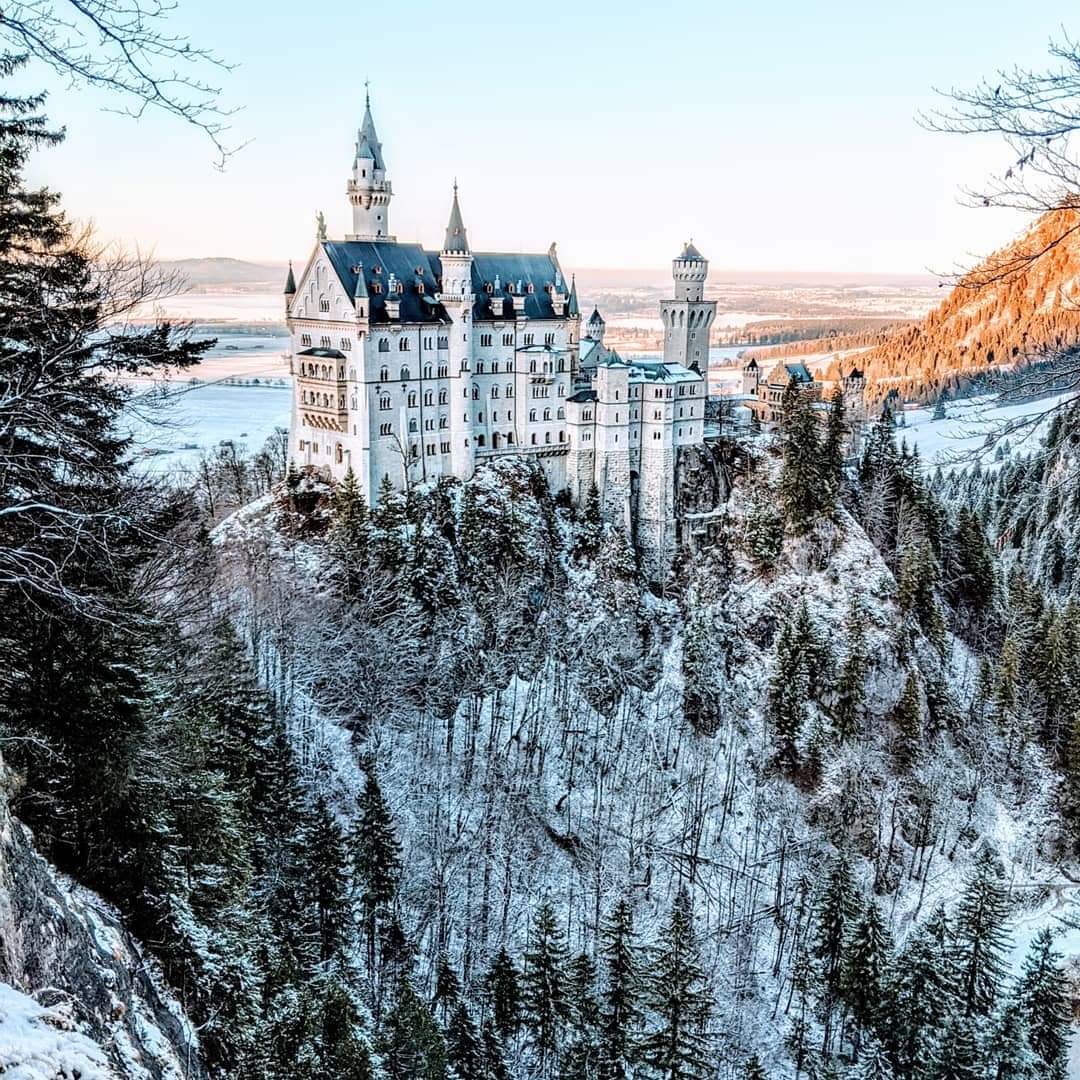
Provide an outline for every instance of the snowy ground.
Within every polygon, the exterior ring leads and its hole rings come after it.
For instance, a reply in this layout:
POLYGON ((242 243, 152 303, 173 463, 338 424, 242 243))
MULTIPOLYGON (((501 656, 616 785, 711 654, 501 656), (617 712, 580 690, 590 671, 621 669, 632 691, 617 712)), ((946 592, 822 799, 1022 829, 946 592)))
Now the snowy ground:
POLYGON ((62 1007, 47 1009, 5 983, 0 983, 0 1072, 14 1080, 54 1080, 59 1077, 79 1077, 83 1080, 112 1080, 114 1076, 101 1049, 91 1040, 77 1031, 68 1010, 62 1007))
POLYGON ((1071 395, 1061 395, 1012 405, 996 405, 993 398, 979 397, 948 403, 946 420, 933 420, 933 407, 905 411, 901 415, 898 436, 910 446, 917 447, 924 462, 932 466, 963 467, 979 461, 985 466, 993 464, 998 446, 1008 442, 1005 451, 1026 454, 1035 450, 1046 433, 1053 410, 1071 395), (1032 421, 1021 430, 1011 430, 1027 421, 1032 421))

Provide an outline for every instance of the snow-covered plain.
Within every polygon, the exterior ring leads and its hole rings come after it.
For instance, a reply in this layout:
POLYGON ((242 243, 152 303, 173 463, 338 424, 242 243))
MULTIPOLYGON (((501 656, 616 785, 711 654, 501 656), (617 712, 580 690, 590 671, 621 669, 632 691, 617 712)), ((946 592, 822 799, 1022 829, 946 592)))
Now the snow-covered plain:
POLYGON ((1046 432, 1054 411, 1072 396, 1064 394, 1021 403, 1002 405, 993 397, 978 397, 946 403, 946 419, 934 420, 932 407, 904 411, 899 418, 898 437, 917 449, 926 465, 948 468, 962 468, 979 462, 985 467, 993 464, 1000 445, 1003 453, 1027 454, 1037 449, 1046 432))

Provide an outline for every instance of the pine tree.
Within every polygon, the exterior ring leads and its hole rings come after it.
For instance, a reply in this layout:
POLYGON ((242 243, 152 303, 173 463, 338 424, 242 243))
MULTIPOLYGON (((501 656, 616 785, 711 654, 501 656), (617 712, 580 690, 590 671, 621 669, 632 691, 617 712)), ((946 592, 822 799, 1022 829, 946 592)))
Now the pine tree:
POLYGON ((393 820, 381 791, 374 761, 365 762, 365 785, 359 800, 358 812, 350 837, 354 891, 361 903, 367 944, 369 970, 374 972, 375 964, 379 917, 391 904, 396 894, 401 874, 401 854, 394 830, 393 820))
POLYGON ((567 1080, 595 1080, 598 1075, 599 1039, 599 1009, 595 992, 597 973, 596 966, 589 954, 581 953, 570 963, 568 975, 569 1026, 570 1032, 569 1042, 563 1054, 560 1070, 561 1076, 567 1080))
POLYGON ((460 980, 450 961, 447 951, 442 950, 439 955, 436 967, 436 981, 432 1007, 440 1012, 445 1024, 448 1016, 452 1015, 461 1000, 461 985, 460 980))
POLYGON ((705 988, 705 977, 698 953, 690 895, 684 884, 680 888, 673 904, 670 919, 658 944, 648 981, 649 1005, 655 1019, 655 1027, 642 1039, 641 1060, 654 1075, 665 1080, 693 1080, 706 1074, 711 1064, 711 1054, 706 1026, 711 1010, 711 999, 705 988))
POLYGON ((1008 941, 1005 930, 1008 907, 1007 897, 992 856, 984 850, 979 856, 958 905, 955 917, 954 962, 958 972, 961 1006, 966 1016, 988 1014, 995 1004, 1007 969, 1008 941))
POLYGON ((493 1023, 489 1021, 485 1023, 481 1034, 483 1073, 484 1080, 510 1080, 510 1075, 506 1063, 503 1043, 493 1023))
POLYGON ((891 1062, 887 1053, 880 1043, 871 1038, 862 1049, 859 1063, 854 1072, 855 1080, 893 1080, 894 1074, 891 1062))
POLYGON ((743 1072, 744 1080, 768 1080, 766 1074, 758 1056, 754 1054, 747 1059, 743 1072))
POLYGON ((843 969, 841 975, 843 997, 856 1024, 855 1048, 858 1055, 863 1034, 876 1034, 886 1017, 886 991, 891 964, 892 943, 877 903, 871 900, 852 931, 843 961, 843 969))
POLYGON ((894 710, 893 719, 897 729, 897 739, 896 746, 898 759, 905 764, 911 764, 917 756, 922 740, 922 703, 917 672, 913 669, 908 672, 901 695, 894 710))
POLYGON ((1063 817, 1071 826, 1074 852, 1080 852, 1080 710, 1072 715, 1065 755, 1063 783, 1060 790, 1060 797, 1063 817))
POLYGON ((577 531, 577 553, 590 558, 595 557, 599 551, 604 536, 602 511, 599 488, 594 482, 590 487, 580 514, 577 531))
POLYGON ((497 1032, 504 1040, 513 1036, 520 1028, 522 1021, 522 992, 518 973, 506 949, 502 947, 497 954, 486 976, 486 989, 490 1000, 494 1025, 497 1032))
POLYGON ((844 952, 848 933, 858 911, 858 898, 849 860, 842 851, 833 858, 826 883, 815 913, 816 930, 811 954, 817 964, 820 982, 820 1003, 824 1018, 824 1047, 828 1048, 831 1032, 832 1013, 843 994, 844 952))
POLYGON ((785 624, 777 641, 775 671, 770 681, 769 704, 769 718, 773 728, 778 759, 789 769, 794 768, 798 760, 797 744, 808 717, 807 703, 810 696, 809 672, 805 658, 798 650, 794 629, 785 624))
POLYGON ((458 1002, 453 1011, 452 1017, 447 1029, 446 1039, 448 1075, 455 1080, 476 1080, 483 1076, 484 1054, 481 1042, 472 1019, 463 1003, 458 1002))
POLYGON ((930 1066, 929 1077, 933 1080, 983 1080, 982 1061, 974 1018, 957 1012, 948 1018, 938 1040, 935 1054, 930 1066))
POLYGON ((567 981, 567 949, 551 904, 546 900, 540 905, 533 920, 522 985, 523 1020, 530 1033, 530 1043, 540 1075, 547 1076, 556 1061, 562 1040, 564 1026, 570 1011, 567 981))
POLYGON ((818 425, 807 395, 793 379, 785 389, 782 401, 783 416, 782 427, 783 453, 783 467, 780 484, 780 497, 787 523, 797 536, 810 530, 822 509, 822 482, 818 425))
POLYGON ((349 908, 344 835, 340 826, 324 797, 319 796, 314 803, 311 826, 307 839, 307 880, 313 904, 320 962, 325 963, 342 959, 349 942, 349 908))
POLYGON ((635 1036, 642 1022, 641 997, 641 976, 636 952, 631 907, 625 899, 620 899, 602 927, 600 948, 604 963, 606 986, 602 1001, 599 1076, 604 1080, 628 1080, 636 1057, 635 1036))
POLYGON ((838 739, 843 742, 858 735, 863 726, 865 694, 865 681, 868 663, 863 625, 865 613, 859 601, 855 598, 852 602, 847 622, 847 650, 837 683, 837 701, 833 711, 833 726, 838 739))
MULTIPOLYGON (((1022 1007, 1017 1001, 1007 1003, 995 1020, 986 1041, 987 1074, 997 1080, 1034 1080, 1042 1076, 1056 1080, 1055 1073, 1043 1071, 1043 1064, 1033 1050, 1029 1041, 1027 1026, 1022 1007)), ((1065 1074, 1063 1069, 1057 1076, 1064 1080, 1065 1074)))
POLYGON ((318 1044, 318 1052, 323 1075, 346 1080, 374 1080, 370 1039, 370 1020, 362 1006, 356 999, 339 973, 333 973, 317 982, 321 1022, 318 1044))
POLYGON ((1067 1072, 1071 1037, 1070 997, 1065 976, 1059 965, 1061 957, 1053 948, 1053 931, 1045 926, 1036 935, 1032 942, 1016 992, 1016 997, 1025 1017, 1031 1046, 1041 1060, 1048 1076, 1064 1078, 1067 1072))
POLYGON ((833 515, 839 503, 844 481, 844 449, 848 431, 843 390, 838 386, 831 397, 825 438, 822 446, 821 463, 822 507, 825 513, 833 515))
POLYGON ((744 529, 743 542, 748 555, 758 569, 764 571, 772 569, 782 549, 784 534, 783 518, 778 509, 773 493, 767 490, 754 489, 749 497, 744 529))
POLYGON ((446 1073, 447 1054, 445 1041, 430 1011, 406 979, 402 979, 398 985, 393 1005, 386 1016, 377 1045, 387 1080, 443 1080, 446 1073))

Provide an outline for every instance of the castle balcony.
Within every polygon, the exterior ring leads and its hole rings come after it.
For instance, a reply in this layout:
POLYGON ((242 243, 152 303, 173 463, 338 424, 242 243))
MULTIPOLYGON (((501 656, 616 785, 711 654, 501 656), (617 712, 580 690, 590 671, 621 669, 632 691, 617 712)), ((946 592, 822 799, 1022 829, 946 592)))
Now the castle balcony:
POLYGON ((489 460, 508 457, 541 458, 563 456, 569 453, 569 443, 563 443, 536 445, 521 445, 515 444, 496 448, 488 447, 476 447, 475 452, 476 460, 489 460))

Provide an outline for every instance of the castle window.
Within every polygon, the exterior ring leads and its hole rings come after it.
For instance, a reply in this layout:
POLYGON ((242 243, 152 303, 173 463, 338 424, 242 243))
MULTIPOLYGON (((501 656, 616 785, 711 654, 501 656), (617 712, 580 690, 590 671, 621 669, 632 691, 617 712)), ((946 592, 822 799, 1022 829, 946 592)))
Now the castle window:
POLYGON ((548 430, 545 434, 545 443, 550 445, 551 439, 551 432, 548 430))
POLYGON ((504 333, 502 339, 502 344, 505 346, 512 346, 513 342, 513 333, 504 333))
POLYGON ((442 454, 449 454, 451 451, 450 443, 447 441, 445 441, 440 444, 440 449, 442 454))
POLYGON ((551 412, 550 408, 546 408, 543 412, 543 421, 550 421, 551 417, 551 412))
POLYGON ((399 341, 399 351, 409 351, 410 347, 410 339, 406 337, 402 337, 399 341))
POLYGON ((411 434, 416 433, 418 429, 417 419, 410 419, 408 425, 408 432, 411 434))
MULTIPOLYGON (((508 432, 506 436, 507 444, 510 445, 514 445, 514 436, 513 432, 508 432)), ((508 419, 512 419, 511 415, 508 419)))
POLYGON ((319 305, 320 312, 326 313, 330 313, 330 302, 328 298, 320 296, 319 305))
POLYGON ((425 431, 434 431, 434 419, 426 419, 424 425, 425 431))
POLYGON ((380 410, 389 410, 391 407, 391 400, 389 396, 385 395, 380 398, 380 410))
POLYGON ((537 439, 537 435, 534 431, 531 436, 531 444, 536 445, 538 440, 537 439))
POLYGON ((407 407, 411 408, 415 408, 417 405, 417 395, 415 391, 410 391, 407 398, 407 407))
POLYGON ((423 371, 423 379, 432 379, 432 366, 429 364, 424 366, 423 371))
POLYGON ((312 341, 310 334, 306 333, 301 334, 301 346, 310 346, 312 341))
POLYGON ((438 402, 441 406, 447 404, 448 400, 448 391, 444 389, 439 391, 438 402))
POLYGON ((410 379, 410 371, 407 366, 403 366, 400 370, 400 381, 404 382, 408 382, 410 379))
POLYGON ((592 420, 592 409, 584 409, 581 417, 585 420, 592 420))
POLYGON ((448 365, 440 365, 437 370, 438 377, 441 379, 448 377, 448 365))
POLYGON ((383 366, 380 370, 380 382, 389 382, 389 369, 383 366))
POLYGON ((506 388, 506 392, 505 396, 508 398, 512 398, 514 395, 514 388, 512 384, 507 384, 506 388))
POLYGON ((555 333, 546 333, 545 336, 545 345, 549 346, 553 346, 555 342, 555 333))
POLYGON ((342 338, 340 342, 341 349, 344 351, 351 351, 352 345, 351 339, 347 338, 342 338))
POLYGON ((557 369, 560 373, 565 372, 566 367, 565 362, 565 358, 560 357, 558 361, 557 369))
POLYGON ((529 421, 534 423, 537 419, 537 410, 533 409, 529 413, 529 421))
POLYGON ((476 373, 481 374, 485 373, 485 367, 483 361, 478 361, 476 365, 476 373))
POLYGON ((486 282, 484 286, 484 290, 486 294, 493 294, 494 290, 493 284, 490 282, 486 282))
POLYGON ((423 295, 425 291, 425 287, 423 282, 419 282, 417 285, 417 294, 423 295))
POLYGON ((381 282, 373 282, 372 287, 372 292, 377 295, 382 295, 382 286, 381 282))
POLYGON ((479 400, 479 388, 474 386, 472 389, 472 396, 473 400, 479 400))
POLYGON ((378 352, 390 352, 390 344, 387 338, 380 338, 378 344, 378 352))
POLYGON ((527 293, 530 295, 534 293, 534 284, 530 281, 527 286, 527 293))
POLYGON ((559 407, 556 414, 558 419, 565 419, 565 410, 563 407, 559 407))
POLYGON ((423 400, 425 406, 429 406, 434 404, 434 396, 432 391, 428 390, 429 391, 425 391, 423 400))
POLYGON ((492 334, 488 333, 484 333, 480 335, 480 345, 483 347, 487 347, 492 345, 492 334))
POLYGON ((439 429, 442 430, 446 429, 448 426, 448 419, 444 416, 439 417, 439 429))
POLYGON ((437 345, 439 349, 448 349, 448 337, 440 336, 437 341, 437 345))
POLYGON ((499 388, 496 384, 491 387, 491 398, 499 398, 499 388))
POLYGON ((423 348, 426 350, 431 350, 433 346, 433 338, 429 337, 425 337, 423 340, 423 348))
POLYGON ((476 438, 477 447, 482 449, 485 445, 485 436, 482 434, 478 434, 476 438))
POLYGON ((331 348, 331 340, 329 336, 322 336, 320 339, 320 344, 322 348, 327 349, 331 348))
POLYGON ((534 334, 530 333, 526 333, 524 336, 524 344, 526 347, 534 345, 534 334))
POLYGON ((565 432, 561 429, 558 434, 558 441, 561 443, 565 441, 565 432))

